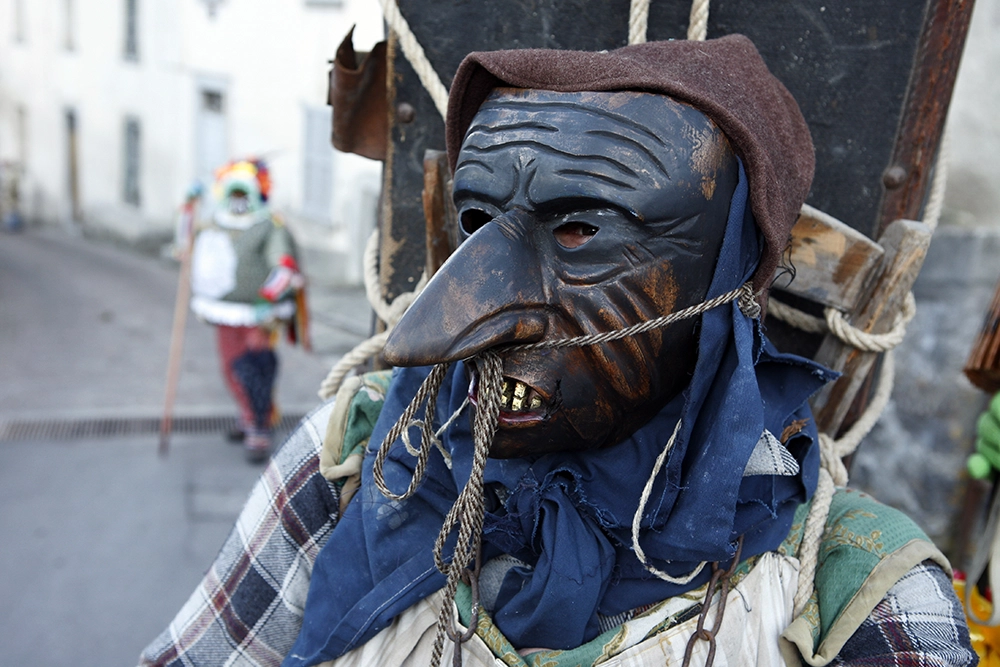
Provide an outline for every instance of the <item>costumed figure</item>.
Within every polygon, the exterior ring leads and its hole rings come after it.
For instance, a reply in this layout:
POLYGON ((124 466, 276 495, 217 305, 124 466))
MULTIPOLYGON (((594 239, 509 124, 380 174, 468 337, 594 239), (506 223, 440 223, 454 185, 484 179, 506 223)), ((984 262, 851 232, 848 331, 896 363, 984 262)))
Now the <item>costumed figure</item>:
POLYGON ((224 379, 239 408, 238 424, 229 437, 243 441, 248 460, 265 461, 271 448, 272 429, 278 417, 273 395, 279 363, 274 348, 280 329, 291 324, 296 314, 295 291, 304 284, 297 262, 294 240, 284 224, 272 214, 267 204, 270 188, 268 169, 262 160, 233 161, 217 171, 213 193, 218 205, 209 222, 197 230, 193 245, 191 267, 192 311, 200 318, 216 326, 219 352, 224 379))
POLYGON ((813 147, 799 108, 744 36, 701 42, 654 42, 601 53, 537 50, 472 53, 452 82, 446 133, 463 240, 389 336, 384 355, 397 370, 352 379, 288 441, 250 501, 239 526, 262 526, 255 535, 235 535, 185 609, 144 655, 144 664, 423 665, 678 665, 975 664, 946 559, 906 517, 855 491, 837 491, 824 532, 813 592, 798 600, 800 560, 806 517, 817 482, 820 446, 806 399, 836 375, 806 359, 777 351, 762 334, 767 291, 813 176, 813 147))

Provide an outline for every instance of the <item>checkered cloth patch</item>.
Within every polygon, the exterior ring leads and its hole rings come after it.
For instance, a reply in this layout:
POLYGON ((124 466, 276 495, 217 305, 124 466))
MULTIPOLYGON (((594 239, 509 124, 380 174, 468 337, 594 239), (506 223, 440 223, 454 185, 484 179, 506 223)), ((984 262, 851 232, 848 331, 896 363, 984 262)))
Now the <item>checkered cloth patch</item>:
POLYGON ((978 665, 978 658, 972 647, 964 613, 946 573, 932 561, 926 561, 912 569, 894 585, 845 645, 831 665, 857 667, 952 667, 978 665))
POLYGON ((207 575, 168 627, 141 655, 141 666, 180 667, 205 667, 226 665, 232 667, 274 667, 280 664, 299 632, 314 561, 336 524, 339 510, 339 491, 318 473, 320 446, 333 405, 329 402, 308 416, 277 452, 255 486, 235 526, 207 575))

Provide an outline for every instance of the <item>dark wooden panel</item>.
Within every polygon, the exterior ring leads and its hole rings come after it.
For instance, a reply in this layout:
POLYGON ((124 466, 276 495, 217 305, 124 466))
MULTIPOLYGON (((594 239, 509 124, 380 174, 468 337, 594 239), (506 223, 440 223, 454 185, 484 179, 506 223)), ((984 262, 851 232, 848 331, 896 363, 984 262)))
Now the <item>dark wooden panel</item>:
POLYGON ((787 86, 797 100, 810 127, 816 149, 817 163, 816 174, 808 202, 871 237, 877 236, 878 204, 882 194, 882 175, 890 162, 927 2, 920 0, 898 0, 891 2, 850 2, 767 0, 744 2, 737 0, 715 0, 709 20, 709 35, 741 31, 754 41, 771 70, 787 86))
MULTIPOLYGON (((855 0, 713 0, 709 19, 708 38, 739 31, 754 40, 768 65, 795 95, 809 124, 817 150, 817 172, 808 202, 871 237, 878 235, 884 174, 913 133, 897 140, 915 106, 911 98, 925 90, 936 96, 949 96, 955 73, 946 71, 928 88, 915 85, 924 79, 915 63, 929 63, 933 53, 942 53, 941 40, 922 39, 925 14, 965 26, 972 0, 897 0, 878 2, 855 0), (966 18, 942 16, 944 5, 962 8, 966 18)), ((447 87, 464 54, 474 50, 535 47, 594 50, 616 48, 627 43, 628 0, 399 0, 399 6, 447 87)), ((395 104, 412 107, 412 122, 393 124, 390 183, 393 220, 389 230, 393 248, 382 258, 389 297, 408 288, 421 268, 424 255, 421 201, 423 151, 443 148, 443 121, 402 54, 396 51, 390 61, 395 83, 395 104)), ((648 33, 650 39, 684 38, 691 4, 686 0, 662 0, 652 3, 648 33)), ((950 57, 960 54, 964 33, 946 27, 950 57)), ((937 147, 940 126, 921 125, 923 145, 937 147)), ((926 178, 910 187, 922 196, 926 178)), ((912 191, 906 200, 912 209, 912 191)))

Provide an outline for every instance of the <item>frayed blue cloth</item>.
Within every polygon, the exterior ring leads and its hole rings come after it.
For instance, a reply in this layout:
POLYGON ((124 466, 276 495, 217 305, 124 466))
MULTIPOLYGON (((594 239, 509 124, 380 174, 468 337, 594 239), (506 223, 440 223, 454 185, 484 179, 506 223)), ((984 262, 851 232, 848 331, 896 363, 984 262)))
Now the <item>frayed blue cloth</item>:
MULTIPOLYGON (((811 361, 777 352, 762 336, 759 321, 746 317, 735 302, 703 314, 698 359, 690 386, 622 444, 596 452, 551 454, 534 459, 490 460, 485 471, 487 487, 503 486, 506 498, 487 512, 483 535, 484 557, 507 552, 528 564, 507 572, 495 606, 494 622, 516 647, 574 648, 599 635, 597 613, 610 616, 673 596, 702 585, 710 575, 710 567, 684 586, 657 579, 639 562, 631 547, 631 523, 648 476, 680 417, 683 423, 642 515, 640 544, 653 565, 675 576, 688 574, 702 562, 729 561, 734 555, 737 538, 744 536, 743 558, 775 549, 787 535, 796 507, 811 496, 817 480, 820 453, 806 399, 836 375, 811 361), (743 475, 746 465, 765 428, 777 436, 794 420, 807 420, 804 429, 784 443, 801 465, 795 476, 743 475)), ((304 667, 337 657, 371 639, 405 609, 442 587, 446 579, 434 566, 432 547, 444 518, 470 474, 473 449, 469 420, 459 419, 442 438, 454 461, 450 471, 439 454, 432 454, 426 478, 414 496, 403 502, 386 500, 371 479, 374 452, 429 372, 428 368, 397 369, 363 465, 361 488, 315 563, 302 629, 284 667, 304 667)), ((750 279, 760 253, 759 240, 747 202, 746 178, 741 165, 722 248, 707 299, 729 292, 750 279)), ((461 363, 452 366, 439 395, 436 424, 443 423, 467 396, 469 377, 461 363)), ((388 487, 399 493, 407 487, 415 460, 396 442, 383 469, 388 487)))

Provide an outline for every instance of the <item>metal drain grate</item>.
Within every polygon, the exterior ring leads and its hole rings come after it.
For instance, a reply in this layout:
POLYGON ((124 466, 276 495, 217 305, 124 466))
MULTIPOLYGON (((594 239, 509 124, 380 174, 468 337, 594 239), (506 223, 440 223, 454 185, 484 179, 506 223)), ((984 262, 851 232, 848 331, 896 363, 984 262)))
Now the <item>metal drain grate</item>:
MULTIPOLYGON (((156 434, 160 431, 161 418, 115 418, 56 420, 49 419, 0 421, 0 441, 27 440, 76 439, 156 434)), ((172 433, 179 434, 224 433, 234 425, 234 418, 230 416, 201 416, 197 417, 175 417, 172 421, 172 433)), ((291 429, 302 419, 303 415, 283 415, 276 429, 286 431, 291 429)))

